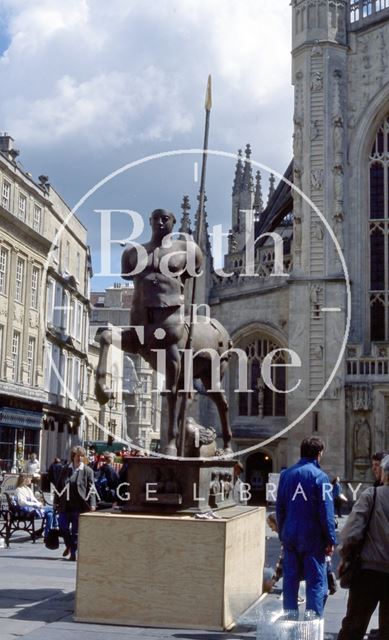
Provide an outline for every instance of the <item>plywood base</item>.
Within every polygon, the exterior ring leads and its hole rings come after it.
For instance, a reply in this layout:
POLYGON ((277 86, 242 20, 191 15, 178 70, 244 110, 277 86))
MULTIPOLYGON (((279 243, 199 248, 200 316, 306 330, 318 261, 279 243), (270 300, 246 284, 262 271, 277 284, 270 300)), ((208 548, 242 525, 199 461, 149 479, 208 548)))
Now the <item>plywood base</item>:
POLYGON ((202 520, 187 516, 165 516, 105 513, 89 513, 81 516, 80 524, 75 617, 76 621, 124 625, 219 630, 230 628, 239 616, 261 595, 265 545, 265 508, 235 507, 226 510, 221 520, 202 520))

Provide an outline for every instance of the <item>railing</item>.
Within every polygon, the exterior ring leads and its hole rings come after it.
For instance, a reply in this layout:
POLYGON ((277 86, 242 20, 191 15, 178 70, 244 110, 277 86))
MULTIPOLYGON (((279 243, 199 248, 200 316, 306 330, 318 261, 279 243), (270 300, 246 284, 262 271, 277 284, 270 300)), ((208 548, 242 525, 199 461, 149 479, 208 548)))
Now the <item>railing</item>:
POLYGON ((386 358, 376 358, 352 358, 347 360, 347 376, 387 376, 389 372, 389 360, 386 358))
POLYGON ((350 0, 349 5, 349 16, 351 25, 354 25, 368 19, 374 20, 375 16, 386 9, 389 9, 389 0, 350 0))

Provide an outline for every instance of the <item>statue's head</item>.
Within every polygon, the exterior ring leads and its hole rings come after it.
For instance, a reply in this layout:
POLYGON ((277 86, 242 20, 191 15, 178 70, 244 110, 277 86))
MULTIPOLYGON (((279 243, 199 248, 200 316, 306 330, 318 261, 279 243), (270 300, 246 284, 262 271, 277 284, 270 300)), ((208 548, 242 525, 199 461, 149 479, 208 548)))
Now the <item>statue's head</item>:
POLYGON ((155 209, 151 214, 150 219, 150 223, 153 233, 159 235, 164 236, 172 232, 176 219, 173 213, 167 211, 163 209, 155 209))

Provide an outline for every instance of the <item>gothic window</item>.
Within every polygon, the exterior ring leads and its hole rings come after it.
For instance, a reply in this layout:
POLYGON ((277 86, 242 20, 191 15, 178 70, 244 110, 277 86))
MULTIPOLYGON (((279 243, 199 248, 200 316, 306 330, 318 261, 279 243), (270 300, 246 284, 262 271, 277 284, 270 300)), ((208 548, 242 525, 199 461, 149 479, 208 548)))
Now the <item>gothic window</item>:
MULTIPOLYGON (((271 340, 263 337, 253 337, 238 346, 246 352, 248 364, 248 389, 252 392, 239 392, 238 411, 239 416, 257 417, 261 418, 265 416, 284 416, 286 411, 285 400, 285 393, 277 393, 264 384, 261 375, 261 366, 266 355, 272 351, 280 348, 280 346, 271 340)), ((281 351, 275 355, 271 363, 279 366, 272 367, 272 380, 274 388, 284 391, 286 388, 286 376, 285 357, 285 352, 281 351)))
POLYGON ((362 11, 363 17, 366 17, 371 15, 373 11, 373 0, 363 0, 362 7, 362 11))
POLYGON ((350 0, 350 21, 351 23, 355 22, 359 20, 359 0, 350 0))
POLYGON ((376 134, 369 161, 370 200, 369 213, 370 268, 370 289, 369 293, 370 311, 370 337, 372 341, 389 341, 389 114, 383 121, 376 134))

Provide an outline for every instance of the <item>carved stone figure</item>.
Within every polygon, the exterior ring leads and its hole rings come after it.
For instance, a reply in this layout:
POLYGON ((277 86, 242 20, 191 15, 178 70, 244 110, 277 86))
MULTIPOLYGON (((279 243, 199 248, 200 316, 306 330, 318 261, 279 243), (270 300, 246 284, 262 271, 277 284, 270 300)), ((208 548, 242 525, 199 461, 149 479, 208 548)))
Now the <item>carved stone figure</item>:
POLYGON ((316 45, 312 48, 311 55, 312 57, 321 56, 323 55, 323 50, 321 46, 316 45))
POLYGON ((336 399, 340 398, 341 392, 343 388, 343 381, 341 377, 337 375, 334 379, 332 386, 332 396, 335 400, 336 399))
POLYGON ((310 125, 310 137, 311 141, 313 141, 317 139, 320 135, 320 124, 318 120, 313 120, 310 125))
POLYGON ((343 168, 340 164, 334 166, 333 170, 334 178, 334 211, 336 216, 343 216, 344 212, 343 204, 344 194, 344 189, 343 168))
POLYGON ((344 129, 343 120, 341 116, 337 115, 333 121, 333 134, 334 150, 335 164, 342 164, 343 158, 343 151, 344 129))
POLYGON ((324 232, 322 224, 317 220, 314 224, 313 227, 313 236, 316 240, 321 241, 323 240, 324 236, 324 232))
POLYGON ((314 91, 321 91, 323 88, 323 76, 322 72, 314 71, 311 76, 311 90, 314 91))
POLYGON ((313 345, 312 349, 312 353, 313 357, 319 360, 322 360, 324 355, 324 349, 323 345, 319 344, 315 345, 313 345))
POLYGON ((295 254, 301 254, 299 259, 301 262, 302 240, 302 215, 294 215, 293 236, 293 248, 295 254))
POLYGON ((317 190, 322 190, 323 186, 323 170, 321 169, 316 169, 311 171, 311 185, 312 189, 317 190))
POLYGON ((357 420, 354 426, 354 456, 357 460, 358 458, 365 459, 370 459, 371 455, 371 435, 369 423, 366 419, 360 418, 362 419, 357 420))
POLYGON ((341 249, 343 250, 344 248, 344 244, 343 221, 343 215, 340 213, 336 213, 333 217, 333 230, 338 242, 341 249))
POLYGON ((320 295, 323 289, 320 285, 313 285, 311 286, 310 295, 310 299, 312 304, 316 306, 320 304, 320 295))
POLYGON ((303 142, 302 123, 300 119, 296 117, 295 122, 295 126, 293 139, 294 141, 293 149, 294 147, 294 166, 299 169, 302 169, 303 149, 303 142))
POLYGON ((260 419, 262 419, 264 414, 264 400, 265 384, 261 377, 257 379, 258 399, 258 415, 260 419))

